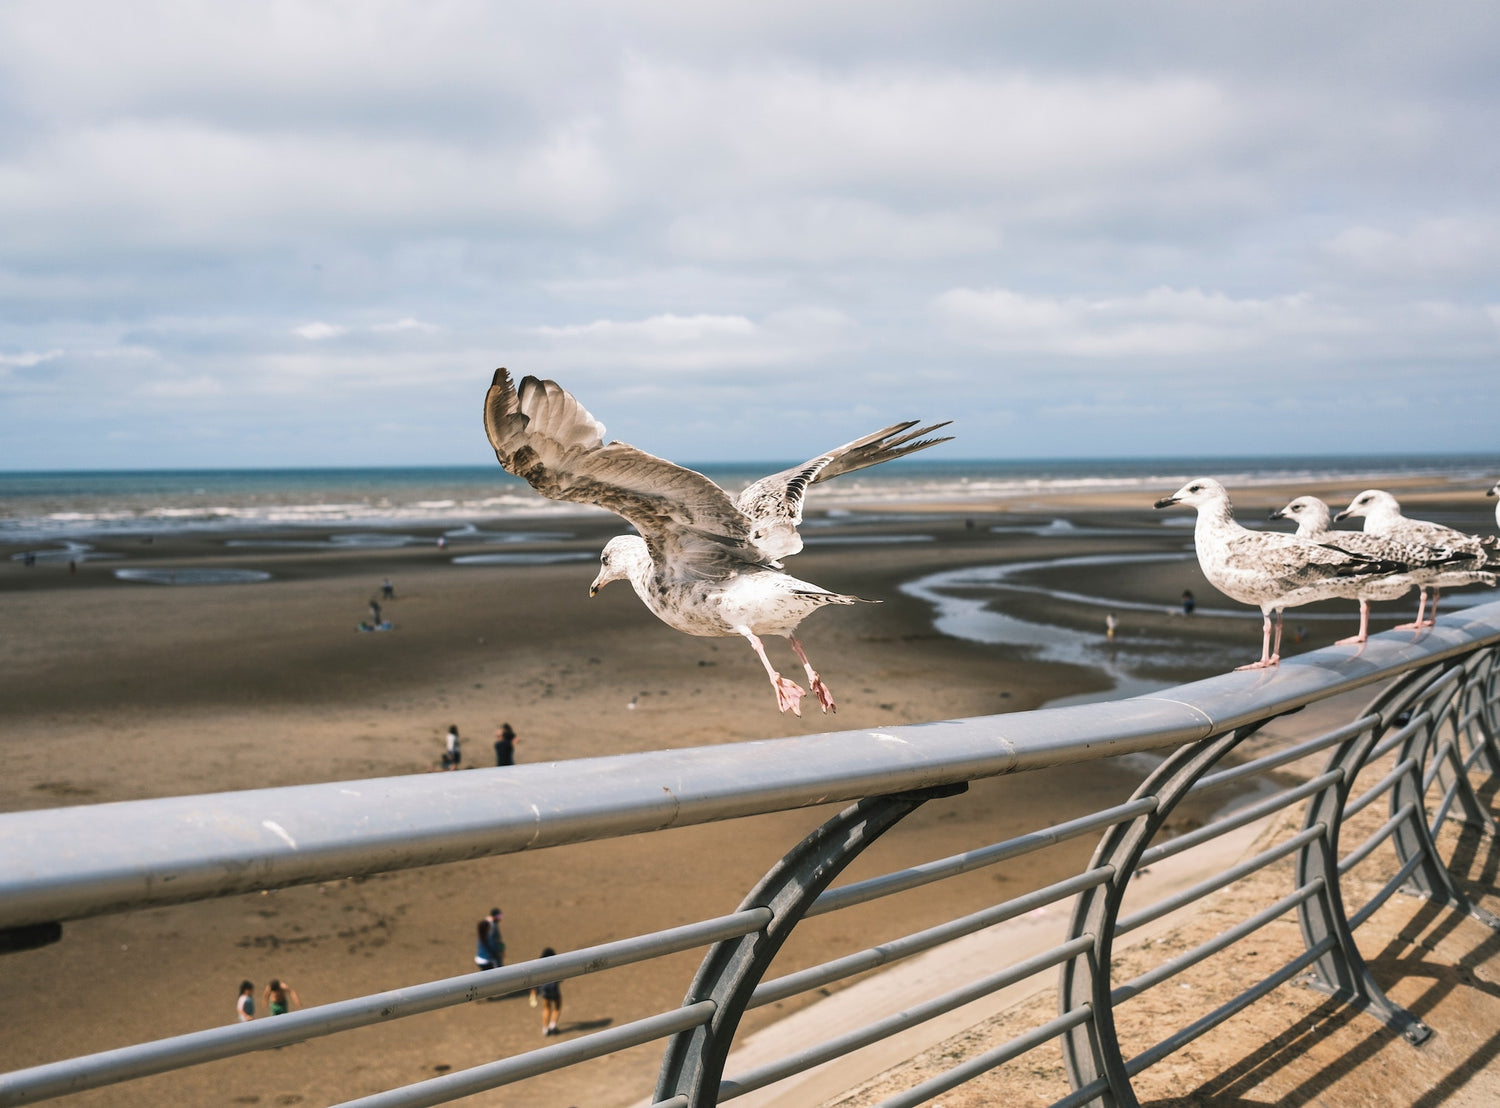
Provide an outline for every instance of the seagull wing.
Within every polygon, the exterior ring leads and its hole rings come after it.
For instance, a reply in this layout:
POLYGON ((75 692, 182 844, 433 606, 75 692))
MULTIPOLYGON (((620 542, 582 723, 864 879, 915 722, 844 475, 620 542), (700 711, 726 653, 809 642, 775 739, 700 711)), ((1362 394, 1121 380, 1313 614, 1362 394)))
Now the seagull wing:
POLYGON ((1284 589, 1302 588, 1320 582, 1399 572, 1407 567, 1397 563, 1372 557, 1290 535, 1272 532, 1253 532, 1248 530, 1225 543, 1225 563, 1232 569, 1257 572, 1284 589))
POLYGON ((949 440, 953 437, 922 438, 948 425, 949 421, 911 430, 919 422, 914 420, 896 424, 840 446, 802 464, 758 480, 740 493, 735 502, 740 511, 753 522, 752 541, 765 559, 774 560, 794 554, 803 548, 797 529, 802 521, 803 503, 809 486, 840 475, 897 458, 949 440))
POLYGON ((515 386, 507 370, 497 369, 485 401, 485 429, 501 465, 550 499, 600 506, 625 518, 643 536, 657 566, 673 576, 722 578, 747 562, 762 562, 749 538, 752 524, 723 489, 705 476, 620 442, 604 443, 604 426, 558 383, 529 376, 515 386))

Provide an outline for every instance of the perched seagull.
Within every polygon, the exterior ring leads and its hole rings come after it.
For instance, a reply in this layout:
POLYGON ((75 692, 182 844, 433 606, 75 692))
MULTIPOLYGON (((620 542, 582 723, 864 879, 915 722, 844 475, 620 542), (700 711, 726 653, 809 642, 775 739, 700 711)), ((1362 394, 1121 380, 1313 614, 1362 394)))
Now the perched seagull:
POLYGON ((1180 504, 1196 507, 1195 545, 1200 567, 1211 585, 1237 601, 1258 606, 1263 614, 1263 649, 1261 659, 1238 669, 1264 668, 1278 665, 1284 609, 1334 597, 1356 598, 1363 579, 1403 571, 1406 566, 1333 548, 1283 533, 1250 531, 1234 521, 1231 501, 1221 483, 1209 478, 1197 478, 1171 496, 1154 502, 1158 509, 1180 504), (1275 616, 1274 646, 1272 639, 1272 612, 1275 616))
POLYGON ((1417 620, 1412 623, 1399 626, 1397 630, 1418 630, 1435 625, 1438 604, 1443 587, 1453 588, 1475 583, 1496 584, 1495 574, 1481 571, 1488 559, 1484 545, 1479 538, 1440 524, 1405 517, 1396 498, 1384 490, 1367 490, 1355 497, 1347 508, 1337 514, 1336 520, 1363 517, 1365 532, 1407 543, 1447 548, 1458 557, 1455 565, 1422 583, 1417 620), (1432 610, 1430 618, 1426 618, 1427 593, 1432 592, 1432 610))
POLYGON ((1339 640, 1338 644, 1362 644, 1367 640, 1370 601, 1398 599, 1412 589, 1434 579, 1446 567, 1462 557, 1447 549, 1403 542, 1366 532, 1332 530, 1332 511, 1325 502, 1313 496, 1301 496, 1269 514, 1271 519, 1289 519, 1297 524, 1296 537, 1373 559, 1403 563, 1409 567, 1406 573, 1361 578, 1357 594, 1360 610, 1360 628, 1356 636, 1339 640))
POLYGON ((604 426, 556 382, 527 376, 516 386, 504 368, 496 371, 485 404, 485 429, 501 465, 551 499, 599 505, 625 518, 640 534, 611 538, 601 553, 601 570, 589 587, 590 597, 611 580, 628 579, 644 604, 667 625, 696 636, 744 636, 761 659, 775 691, 779 710, 799 714, 803 688, 774 670, 759 636, 775 634, 788 639, 824 712, 837 710, 831 694, 811 664, 794 631, 803 619, 825 605, 859 603, 861 598, 834 593, 784 573, 780 559, 800 552, 803 499, 810 485, 949 441, 951 437, 923 438, 948 422, 911 430, 917 421, 898 423, 758 481, 733 497, 705 476, 620 442, 604 443, 604 426))

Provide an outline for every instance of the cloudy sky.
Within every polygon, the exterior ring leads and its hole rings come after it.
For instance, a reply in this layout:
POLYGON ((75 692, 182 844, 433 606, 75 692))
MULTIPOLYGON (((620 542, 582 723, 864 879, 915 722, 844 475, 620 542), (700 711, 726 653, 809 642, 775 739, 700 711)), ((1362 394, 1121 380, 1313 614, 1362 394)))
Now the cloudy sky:
POLYGON ((618 437, 683 461, 799 458, 898 418, 957 419, 956 457, 1495 451, 1500 347, 1500 4, 1476 3, 887 3, 882 0, 500 4, 464 0, 223 3, 21 0, 0 5, 0 469, 485 463, 480 403, 494 367, 557 378, 618 437))

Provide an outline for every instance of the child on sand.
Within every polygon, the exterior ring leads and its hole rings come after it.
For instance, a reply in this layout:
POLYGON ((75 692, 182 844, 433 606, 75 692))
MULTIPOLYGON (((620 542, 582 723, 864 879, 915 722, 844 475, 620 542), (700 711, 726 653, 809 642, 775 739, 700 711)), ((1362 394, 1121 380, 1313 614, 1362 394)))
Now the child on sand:
POLYGON ((245 1022, 253 1019, 255 1014, 254 985, 250 980, 243 980, 240 986, 236 1007, 238 1021, 245 1022))

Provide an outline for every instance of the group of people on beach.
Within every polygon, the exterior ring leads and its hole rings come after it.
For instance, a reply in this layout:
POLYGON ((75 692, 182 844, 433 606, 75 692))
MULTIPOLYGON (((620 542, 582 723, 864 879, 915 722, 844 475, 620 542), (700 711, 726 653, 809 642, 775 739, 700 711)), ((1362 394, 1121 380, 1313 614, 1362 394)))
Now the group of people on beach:
MULTIPOLYGON (((500 927, 503 914, 499 907, 493 907, 487 916, 480 919, 477 925, 477 940, 474 961, 480 972, 503 967, 505 947, 500 927)), ((537 986, 530 990, 531 1007, 541 1006, 544 1038, 560 1034, 558 1023, 562 1007, 560 982, 549 982, 537 986)), ((556 951, 549 946, 542 951, 540 957, 544 958, 556 956, 556 951)))
MULTIPOLYGON (((510 766, 515 764, 515 744, 518 736, 509 722, 504 722, 494 734, 494 750, 497 766, 510 766)), ((451 724, 445 736, 445 746, 441 759, 442 770, 457 770, 460 766, 462 755, 462 744, 457 724, 451 724)))
MULTIPOLYGON (((302 1006, 300 999, 290 984, 280 979, 273 978, 264 989, 262 999, 268 1014, 273 1016, 284 1014, 302 1006)), ((255 1001, 255 986, 250 980, 242 980, 236 1005, 237 1018, 241 1023, 256 1018, 255 1001)))

